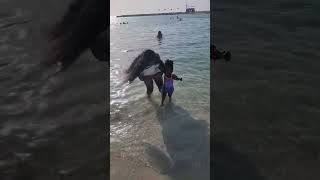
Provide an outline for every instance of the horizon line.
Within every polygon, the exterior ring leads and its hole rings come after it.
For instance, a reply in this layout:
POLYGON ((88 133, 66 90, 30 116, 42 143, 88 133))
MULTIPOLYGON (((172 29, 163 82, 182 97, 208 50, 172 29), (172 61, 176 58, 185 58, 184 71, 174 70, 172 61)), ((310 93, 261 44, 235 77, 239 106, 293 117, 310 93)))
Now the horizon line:
POLYGON ((210 10, 203 10, 205 11, 201 11, 191 12, 193 13, 183 11, 179 12, 171 12, 155 13, 149 13, 137 14, 133 14, 117 15, 113 15, 111 16, 110 14, 110 17, 126 17, 141 16, 146 16, 161 15, 168 15, 183 14, 190 14, 205 13, 210 13, 210 10))

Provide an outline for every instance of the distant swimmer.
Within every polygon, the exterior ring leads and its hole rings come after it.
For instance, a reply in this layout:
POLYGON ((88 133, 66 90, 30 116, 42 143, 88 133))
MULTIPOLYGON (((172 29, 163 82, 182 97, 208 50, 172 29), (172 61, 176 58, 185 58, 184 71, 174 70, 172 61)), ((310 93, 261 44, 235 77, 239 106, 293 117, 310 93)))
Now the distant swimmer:
POLYGON ((165 105, 164 104, 164 101, 166 97, 167 93, 169 97, 169 102, 171 102, 171 98, 174 91, 174 87, 173 82, 174 80, 178 80, 182 81, 182 78, 180 78, 174 74, 173 73, 173 61, 168 59, 169 60, 166 60, 164 64, 165 68, 164 76, 163 81, 162 95, 161 106, 165 105))
POLYGON ((160 31, 158 31, 157 37, 158 39, 162 39, 162 32, 160 31))
POLYGON ((214 62, 215 64, 215 61, 223 58, 223 60, 224 58, 226 62, 229 62, 231 59, 231 54, 228 50, 227 52, 225 51, 222 52, 216 49, 215 45, 210 45, 210 60, 211 58, 214 62))

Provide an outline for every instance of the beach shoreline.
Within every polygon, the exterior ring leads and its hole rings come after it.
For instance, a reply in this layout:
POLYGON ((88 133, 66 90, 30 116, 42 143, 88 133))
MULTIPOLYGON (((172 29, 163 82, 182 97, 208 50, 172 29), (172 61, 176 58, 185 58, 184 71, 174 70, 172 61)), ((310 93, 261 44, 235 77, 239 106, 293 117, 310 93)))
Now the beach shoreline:
POLYGON ((124 15, 120 15, 115 17, 130 17, 145 16, 154 16, 169 15, 181 15, 188 14, 193 15, 193 14, 197 15, 200 14, 210 14, 210 11, 199 11, 192 13, 183 12, 179 12, 163 13, 158 13, 142 14, 138 14, 124 15))

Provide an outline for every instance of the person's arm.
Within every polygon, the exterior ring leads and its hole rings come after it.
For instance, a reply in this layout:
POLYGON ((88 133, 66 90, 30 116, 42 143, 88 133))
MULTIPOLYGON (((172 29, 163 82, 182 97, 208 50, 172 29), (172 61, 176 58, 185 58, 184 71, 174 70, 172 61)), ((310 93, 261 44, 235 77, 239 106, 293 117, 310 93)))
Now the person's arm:
POLYGON ((162 73, 165 73, 165 67, 163 62, 161 61, 158 67, 162 73))
POLYGON ((183 81, 182 80, 182 78, 180 78, 174 74, 172 74, 172 79, 177 80, 183 81))

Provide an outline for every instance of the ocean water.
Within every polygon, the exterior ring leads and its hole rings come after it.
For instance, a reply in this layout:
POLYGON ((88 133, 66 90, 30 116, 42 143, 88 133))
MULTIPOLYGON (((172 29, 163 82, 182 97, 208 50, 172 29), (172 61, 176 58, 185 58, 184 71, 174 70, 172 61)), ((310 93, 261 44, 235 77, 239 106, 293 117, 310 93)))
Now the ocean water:
POLYGON ((279 180, 319 179, 319 168, 320 136, 319 132, 320 102, 320 60, 320 38, 319 34, 320 30, 319 1, 313 0, 300 1, 296 0, 247 1, 227 0, 223 1, 215 1, 214 6, 218 10, 213 13, 213 26, 211 34, 212 41, 218 49, 232 51, 232 61, 227 64, 219 60, 211 70, 213 87, 211 87, 211 95, 213 118, 215 137, 211 154, 214 158, 216 165, 212 175, 214 179, 235 179, 229 174, 236 175, 238 179, 265 179, 279 180), (221 148, 217 142, 223 143, 235 151, 228 152, 225 148, 221 148))
POLYGON ((210 62, 209 58, 210 30, 210 14, 198 14, 196 15, 179 15, 182 21, 177 20, 176 16, 154 16, 121 18, 111 17, 110 36, 110 133, 111 145, 110 149, 111 155, 111 179, 193 179, 197 177, 204 179, 209 179, 209 164, 210 158, 209 153, 210 97, 210 62), (147 99, 145 84, 137 78, 132 84, 123 83, 124 72, 135 58, 145 49, 151 49, 159 54, 162 60, 170 59, 174 60, 174 73, 184 80, 174 82, 175 90, 173 97, 173 102, 169 103, 167 97, 164 107, 160 107, 161 95, 155 86, 151 99, 147 99), (159 29, 163 34, 163 39, 160 41, 155 38, 159 29), (128 24, 120 25, 120 22, 128 22, 128 24))
POLYGON ((49 180, 64 179, 106 179, 105 159, 107 155, 104 150, 107 145, 105 140, 107 136, 105 126, 107 100, 103 97, 106 97, 106 74, 107 62, 97 62, 89 51, 83 54, 77 62, 66 72, 53 77, 51 76, 57 67, 46 68, 39 63, 45 59, 45 48, 48 44, 46 30, 59 19, 69 4, 64 1, 33 1, 23 2, 15 1, 0 1, 0 84, 0 175, 0 179, 45 179, 49 180), (27 23, 18 23, 32 20, 27 23), (5 25, 17 23, 11 26, 5 25))

